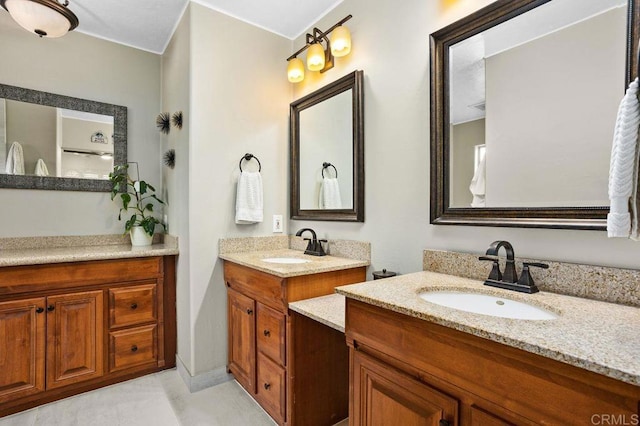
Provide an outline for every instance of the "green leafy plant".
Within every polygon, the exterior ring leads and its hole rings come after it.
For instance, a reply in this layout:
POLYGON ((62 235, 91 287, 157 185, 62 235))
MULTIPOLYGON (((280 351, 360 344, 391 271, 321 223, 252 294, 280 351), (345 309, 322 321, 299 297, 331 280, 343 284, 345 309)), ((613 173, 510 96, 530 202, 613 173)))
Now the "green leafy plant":
POLYGON ((146 182, 141 180, 134 181, 128 174, 128 164, 124 165, 116 165, 112 173, 109 174, 109 179, 112 183, 111 200, 113 200, 117 197, 121 200, 122 206, 119 211, 118 220, 122 220, 122 215, 130 210, 134 212, 125 223, 125 234, 131 230, 134 226, 141 226, 148 235, 153 236, 156 225, 161 225, 164 229, 165 225, 152 215, 154 207, 153 200, 161 204, 166 204, 162 200, 155 195, 155 188, 146 182))

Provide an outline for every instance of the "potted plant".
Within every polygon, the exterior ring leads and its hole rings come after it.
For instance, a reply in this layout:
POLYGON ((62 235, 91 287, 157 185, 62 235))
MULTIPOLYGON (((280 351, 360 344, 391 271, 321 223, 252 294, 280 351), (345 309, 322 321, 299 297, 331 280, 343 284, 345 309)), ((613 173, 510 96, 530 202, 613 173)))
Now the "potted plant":
POLYGON ((133 213, 125 223, 125 233, 130 232, 132 246, 144 246, 151 245, 156 225, 161 225, 164 229, 164 224, 152 215, 154 206, 153 200, 161 204, 165 203, 155 195, 155 188, 146 182, 141 180, 133 180, 128 173, 128 164, 124 165, 116 165, 112 173, 109 174, 109 178, 112 184, 111 199, 114 200, 118 195, 122 203, 117 220, 122 220, 122 216, 123 212, 133 211, 133 213))

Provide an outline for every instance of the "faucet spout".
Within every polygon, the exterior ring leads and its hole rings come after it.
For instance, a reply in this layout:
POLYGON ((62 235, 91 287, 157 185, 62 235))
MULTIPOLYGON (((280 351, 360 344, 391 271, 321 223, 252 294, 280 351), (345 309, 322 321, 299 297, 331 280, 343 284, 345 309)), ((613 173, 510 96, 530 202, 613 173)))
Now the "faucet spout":
POLYGON ((305 240, 309 241, 306 249, 304 253, 309 255, 320 256, 325 256, 326 254, 322 246, 321 242, 327 240, 318 240, 316 232, 310 228, 303 228, 298 230, 295 235, 299 237, 306 231, 310 232, 313 236, 310 238, 305 238, 305 240))
POLYGON ((502 276, 502 281, 509 283, 514 283, 518 281, 517 273, 515 267, 515 258, 513 246, 507 241, 501 240, 497 241, 494 241, 489 247, 486 252, 486 255, 494 256, 498 256, 500 248, 504 247, 506 254, 506 261, 505 270, 502 276))

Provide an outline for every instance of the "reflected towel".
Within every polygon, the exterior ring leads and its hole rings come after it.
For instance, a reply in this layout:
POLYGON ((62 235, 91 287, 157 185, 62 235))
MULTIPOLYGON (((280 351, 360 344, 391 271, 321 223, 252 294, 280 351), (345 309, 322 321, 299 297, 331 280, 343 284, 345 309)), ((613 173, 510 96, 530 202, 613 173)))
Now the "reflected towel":
POLYGON ((482 158, 475 172, 470 184, 469 189, 473 196, 473 199, 471 203, 471 207, 485 207, 486 205, 485 194, 486 196, 486 183, 485 179, 486 171, 486 155, 482 157, 482 158))
POLYGON ((242 171, 238 180, 237 188, 236 207, 236 213, 235 220, 236 224, 249 224, 263 222, 263 189, 261 176, 259 172, 250 172, 242 171))
POLYGON ((620 237, 638 239, 637 196, 636 198, 638 173, 638 130, 640 123, 640 105, 638 99, 638 79, 636 78, 629 86, 620 104, 614 130, 610 167, 608 191, 610 202, 610 212, 607 217, 607 225, 608 237, 620 237), (631 209, 628 207, 631 201, 631 209))
POLYGON ((341 209, 342 205, 339 186, 338 179, 336 178, 323 178, 319 196, 319 209, 341 209))
POLYGON ((37 160, 35 168, 34 173, 37 176, 49 176, 48 168, 47 167, 43 159, 42 160, 41 158, 37 160))
POLYGON ((24 163, 24 159, 22 146, 17 142, 13 142, 8 152, 5 170, 6 174, 21 175, 25 175, 24 163))

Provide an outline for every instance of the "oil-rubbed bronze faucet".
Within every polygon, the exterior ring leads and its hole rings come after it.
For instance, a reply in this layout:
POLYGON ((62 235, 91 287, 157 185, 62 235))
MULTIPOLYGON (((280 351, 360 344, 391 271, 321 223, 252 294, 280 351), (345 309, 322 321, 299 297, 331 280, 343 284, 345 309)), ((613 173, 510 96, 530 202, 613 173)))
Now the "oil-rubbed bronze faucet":
POLYGON ((300 237, 305 231, 311 232, 313 238, 304 238, 305 241, 309 241, 307 247, 304 253, 309 255, 320 256, 325 256, 326 254, 323 249, 322 242, 327 242, 327 240, 318 240, 316 234, 314 230, 310 228, 303 228, 296 232, 296 236, 300 237))
POLYGON ((480 260, 493 262, 493 266, 488 279, 483 283, 485 285, 527 293, 535 293, 539 291, 532 278, 529 269, 530 266, 548 269, 548 265, 543 263, 531 262, 523 262, 523 269, 520 279, 518 279, 515 264, 515 256, 513 246, 507 241, 499 241, 492 242, 486 252, 486 256, 479 257, 480 260), (504 246, 506 253, 506 261, 504 274, 500 270, 498 252, 504 246))

